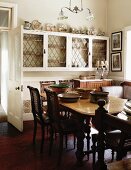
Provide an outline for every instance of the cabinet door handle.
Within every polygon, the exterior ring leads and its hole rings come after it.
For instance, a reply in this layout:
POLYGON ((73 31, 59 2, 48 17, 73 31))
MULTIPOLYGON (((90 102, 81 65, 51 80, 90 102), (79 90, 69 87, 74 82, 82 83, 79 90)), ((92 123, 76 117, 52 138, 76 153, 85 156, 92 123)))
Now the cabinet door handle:
POLYGON ((19 85, 18 87, 15 87, 15 90, 20 90, 20 89, 19 85))
POLYGON ((44 48, 44 53, 45 55, 46 51, 44 48))

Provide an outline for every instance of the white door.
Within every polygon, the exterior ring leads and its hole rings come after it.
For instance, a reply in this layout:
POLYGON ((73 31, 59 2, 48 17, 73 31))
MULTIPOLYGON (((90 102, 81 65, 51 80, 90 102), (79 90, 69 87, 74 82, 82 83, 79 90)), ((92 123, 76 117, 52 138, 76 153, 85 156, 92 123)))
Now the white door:
POLYGON ((22 50, 21 43, 21 34, 20 29, 16 29, 12 31, 11 32, 9 36, 10 42, 9 63, 9 89, 8 112, 8 121, 20 131, 23 131, 23 91, 22 87, 23 78, 23 74, 21 70, 22 66, 21 59, 21 52, 22 54, 21 48, 22 50))

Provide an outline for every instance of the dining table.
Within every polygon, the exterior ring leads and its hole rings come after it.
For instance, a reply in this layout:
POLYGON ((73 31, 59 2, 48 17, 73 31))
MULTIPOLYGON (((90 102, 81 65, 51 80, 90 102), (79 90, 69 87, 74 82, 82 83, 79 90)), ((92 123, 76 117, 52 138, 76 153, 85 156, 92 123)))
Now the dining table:
MULTIPOLYGON (((76 156, 77 162, 80 166, 83 162, 83 159, 85 155, 89 155, 90 152, 91 154, 90 145, 90 135, 92 123, 94 121, 92 121, 95 116, 95 113, 98 108, 98 104, 97 103, 93 103, 90 101, 90 97, 89 99, 81 99, 81 98, 76 102, 64 102, 60 101, 60 106, 65 110, 71 113, 76 120, 79 127, 78 133, 76 134, 77 140, 77 145, 76 156), (87 142, 87 149, 86 151, 82 150, 84 149, 84 140, 86 136, 87 142)), ((122 112, 126 102, 127 102, 127 99, 124 99, 112 96, 109 96, 109 101, 103 106, 106 111, 110 114, 116 115, 121 112, 122 112)))

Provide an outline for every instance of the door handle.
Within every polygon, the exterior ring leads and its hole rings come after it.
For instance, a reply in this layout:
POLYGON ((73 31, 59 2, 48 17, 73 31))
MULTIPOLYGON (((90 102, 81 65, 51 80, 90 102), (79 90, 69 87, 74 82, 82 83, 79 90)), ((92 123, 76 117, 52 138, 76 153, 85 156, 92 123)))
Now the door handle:
POLYGON ((20 90, 20 89, 19 85, 18 87, 15 87, 15 90, 20 90))

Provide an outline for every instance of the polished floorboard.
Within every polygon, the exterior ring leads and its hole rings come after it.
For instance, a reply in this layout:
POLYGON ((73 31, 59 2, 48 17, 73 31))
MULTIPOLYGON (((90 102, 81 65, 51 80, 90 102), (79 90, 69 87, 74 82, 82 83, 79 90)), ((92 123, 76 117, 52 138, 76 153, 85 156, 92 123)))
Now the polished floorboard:
MULTIPOLYGON (((0 123, 0 170, 59 170, 78 170, 76 169, 83 170, 92 170, 92 156, 91 154, 88 161, 86 156, 85 155, 84 162, 84 163, 82 167, 78 167, 76 163, 75 150, 76 149, 72 149, 73 147, 72 136, 69 136, 68 145, 68 149, 64 149, 63 154, 61 165, 58 167, 56 166, 58 151, 58 138, 55 139, 54 144, 53 151, 51 156, 48 155, 49 137, 50 136, 46 135, 44 146, 44 149, 42 154, 38 151, 40 151, 41 131, 40 127, 38 127, 37 140, 35 147, 32 143, 33 127, 33 121, 28 121, 24 122, 24 130, 22 133, 17 130, 10 124, 6 122, 0 123)), ((106 151, 106 161, 110 163, 111 157, 111 153, 110 151, 106 151)), ((86 150, 86 145, 85 148, 86 150)))

